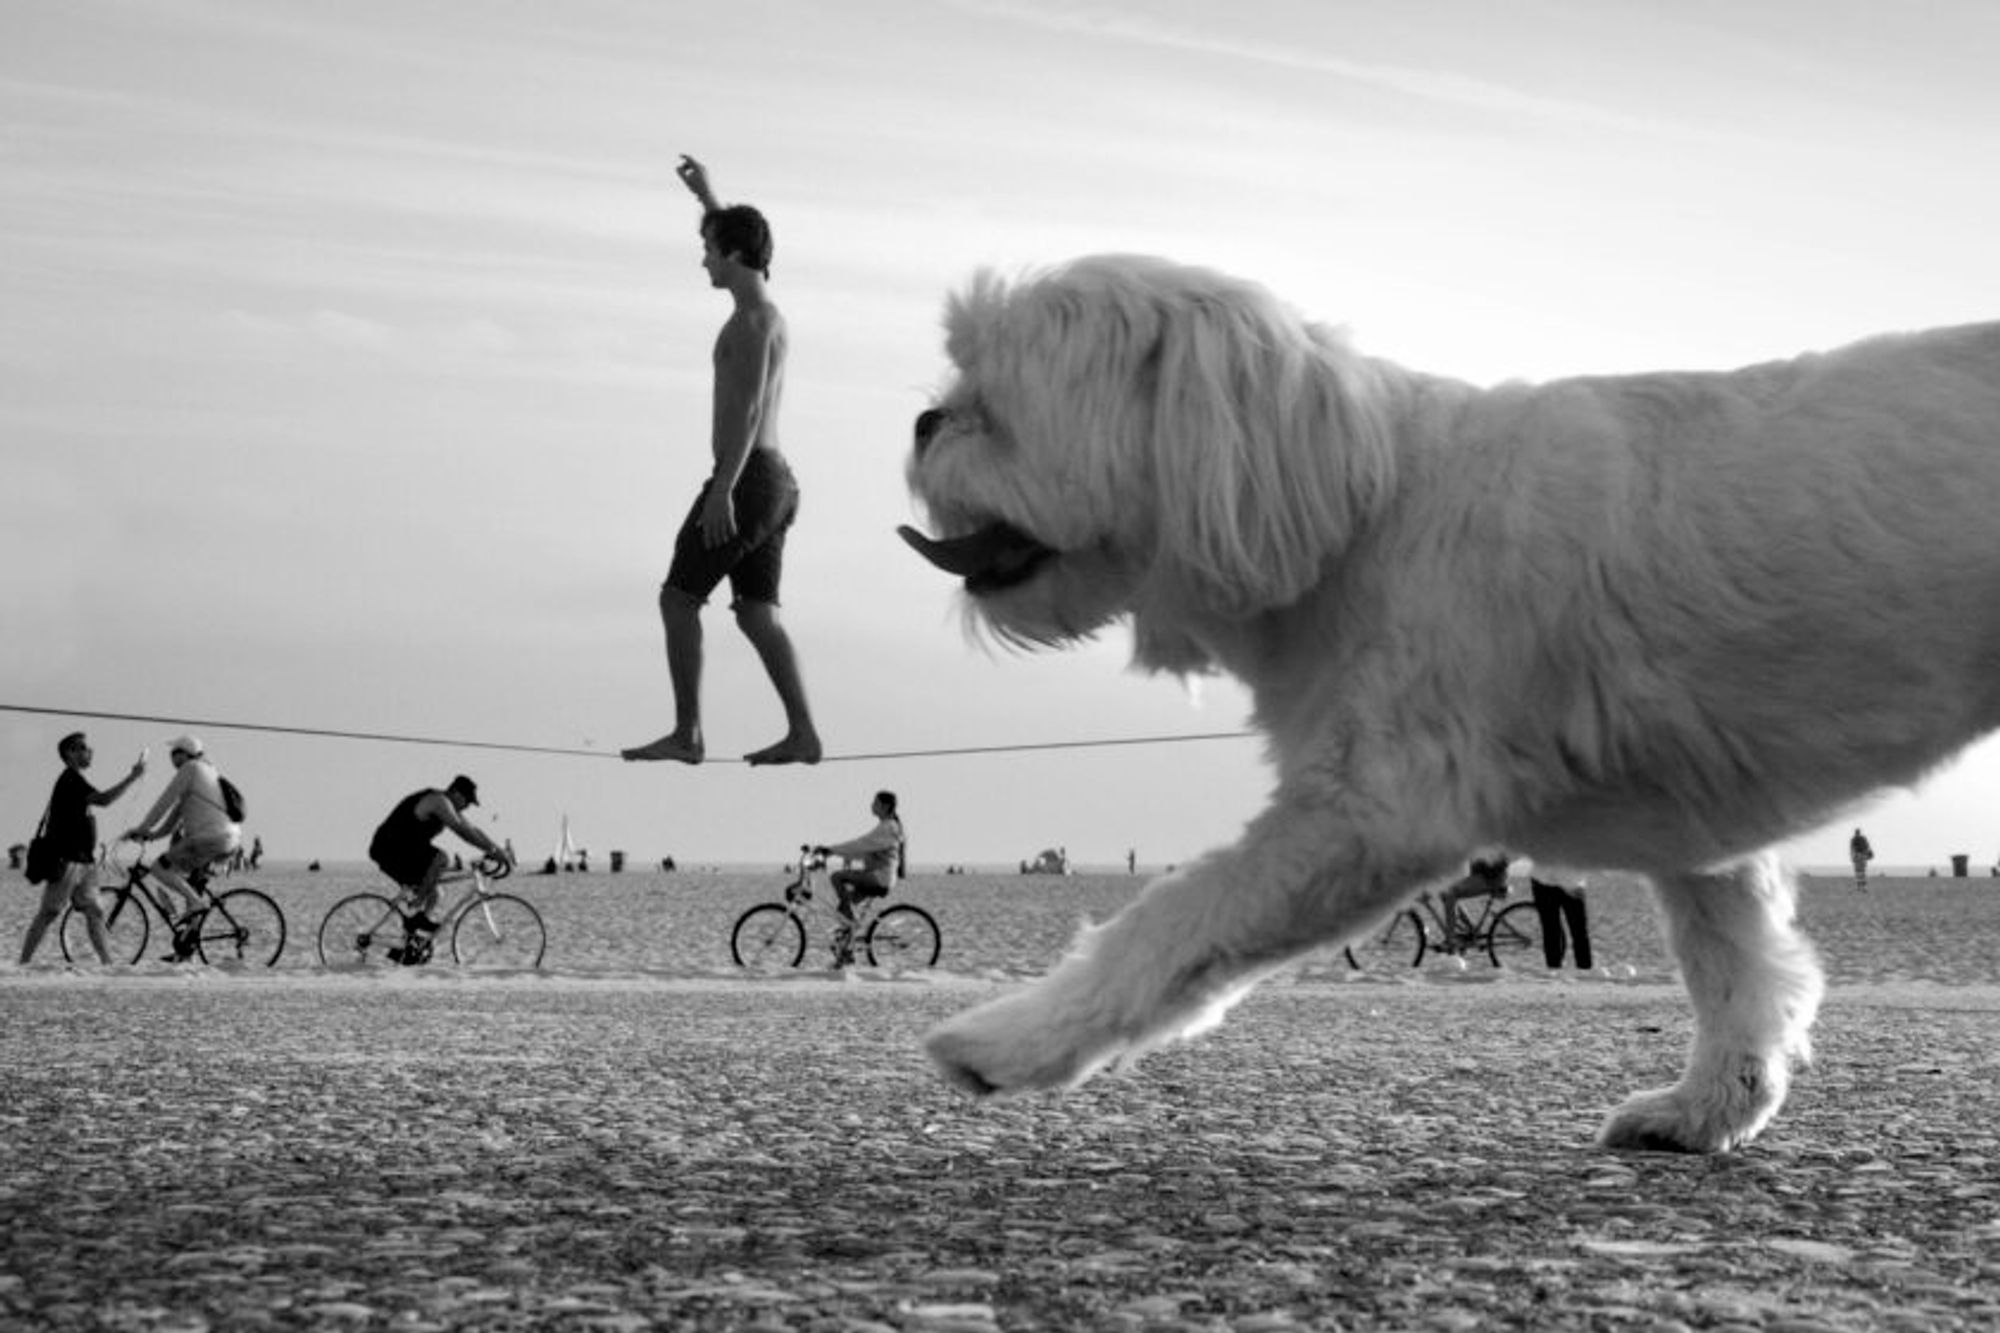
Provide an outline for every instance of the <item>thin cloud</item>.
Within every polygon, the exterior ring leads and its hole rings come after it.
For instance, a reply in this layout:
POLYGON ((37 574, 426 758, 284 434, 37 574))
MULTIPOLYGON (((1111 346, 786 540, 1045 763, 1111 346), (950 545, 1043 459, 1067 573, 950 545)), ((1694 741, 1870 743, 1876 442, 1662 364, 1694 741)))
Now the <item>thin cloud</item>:
POLYGON ((1597 105, 1544 96, 1495 82, 1442 70, 1347 60, 1288 46, 1241 41, 1164 23, 1153 18, 1104 10, 1072 10, 1006 0, 954 0, 960 10, 1046 30, 1329 75, 1431 103, 1471 111, 1517 115, 1626 130, 1660 130, 1659 122, 1623 115, 1597 105))

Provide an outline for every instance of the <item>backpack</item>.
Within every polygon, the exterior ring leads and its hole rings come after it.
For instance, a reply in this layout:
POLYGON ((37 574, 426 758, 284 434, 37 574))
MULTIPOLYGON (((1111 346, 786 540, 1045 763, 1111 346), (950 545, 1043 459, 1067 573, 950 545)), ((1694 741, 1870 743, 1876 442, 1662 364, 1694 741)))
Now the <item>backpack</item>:
POLYGON ((247 813, 245 798, 239 789, 228 777, 218 774, 218 781, 224 813, 231 823, 239 824, 243 822, 247 813))

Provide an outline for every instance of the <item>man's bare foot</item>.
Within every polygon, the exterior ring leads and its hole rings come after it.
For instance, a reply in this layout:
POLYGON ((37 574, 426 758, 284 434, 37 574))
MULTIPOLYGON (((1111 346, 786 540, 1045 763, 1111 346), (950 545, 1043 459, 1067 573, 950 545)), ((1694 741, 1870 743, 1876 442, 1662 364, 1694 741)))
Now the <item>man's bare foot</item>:
POLYGON ((817 734, 802 735, 789 734, 779 742, 745 756, 746 764, 754 766, 789 764, 817 765, 822 759, 822 746, 817 734))
POLYGON ((706 754, 701 738, 687 739, 675 731, 646 745, 621 750, 621 757, 628 761, 650 761, 669 760, 692 764, 701 764, 706 754))

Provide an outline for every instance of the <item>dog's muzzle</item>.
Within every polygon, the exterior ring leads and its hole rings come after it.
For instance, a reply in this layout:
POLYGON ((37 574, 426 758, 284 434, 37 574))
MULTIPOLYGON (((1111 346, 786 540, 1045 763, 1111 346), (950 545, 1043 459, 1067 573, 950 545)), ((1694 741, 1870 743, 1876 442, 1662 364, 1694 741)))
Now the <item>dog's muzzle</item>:
POLYGON ((1028 580, 1055 551, 1001 520, 972 533, 954 538, 933 538, 907 525, 898 526, 898 534, 925 559, 943 571, 963 578, 967 591, 976 594, 998 591, 1028 580))

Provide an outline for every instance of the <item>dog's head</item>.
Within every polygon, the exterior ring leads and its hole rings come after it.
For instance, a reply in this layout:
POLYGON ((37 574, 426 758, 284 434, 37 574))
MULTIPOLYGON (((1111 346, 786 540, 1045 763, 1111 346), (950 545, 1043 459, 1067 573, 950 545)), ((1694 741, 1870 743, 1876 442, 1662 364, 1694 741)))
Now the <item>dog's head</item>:
POLYGON ((903 529, 904 538, 936 565, 959 577, 980 618, 1005 640, 1043 645, 1085 637, 1120 617, 1132 617, 1140 661, 1157 669, 1198 670, 1210 665, 1212 636, 1260 611, 1294 602, 1310 589, 1386 482, 1388 453, 1373 366, 1248 283, 1154 259, 1105 255, 1011 282, 985 272, 950 302, 945 323, 953 375, 934 406, 920 415, 907 476, 937 535, 903 529))

